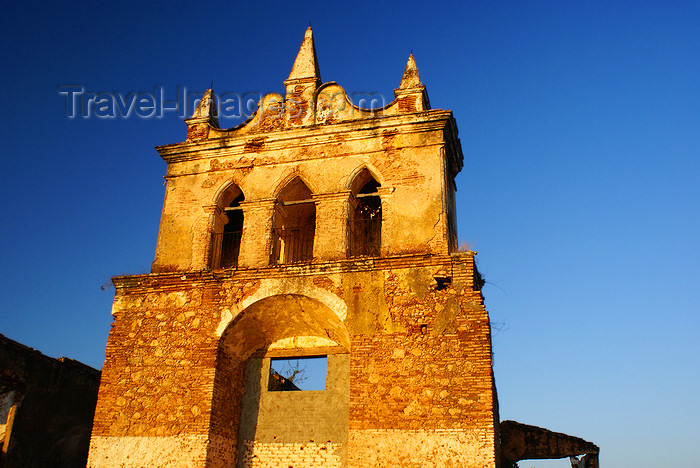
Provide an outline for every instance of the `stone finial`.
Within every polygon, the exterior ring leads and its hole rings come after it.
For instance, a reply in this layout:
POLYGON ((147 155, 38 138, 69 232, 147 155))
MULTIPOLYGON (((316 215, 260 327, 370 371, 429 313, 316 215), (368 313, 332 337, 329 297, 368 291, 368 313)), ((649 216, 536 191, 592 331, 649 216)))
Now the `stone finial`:
POLYGON ((321 84, 321 80, 316 55, 312 30, 308 27, 288 79, 284 83, 286 88, 285 109, 286 123, 290 126, 300 126, 314 123, 314 108, 313 97, 316 90, 321 84))
POLYGON ((192 117, 185 120, 188 127, 187 141, 193 141, 207 139, 211 128, 219 128, 218 119, 216 99, 212 89, 210 88, 204 94, 192 115, 192 117))
POLYGON ((206 90, 203 96, 193 114, 191 118, 195 119, 198 118, 204 118, 208 120, 215 119, 213 120, 218 120, 217 113, 217 108, 216 103, 215 96, 211 88, 206 90))
POLYGON ((420 81, 418 70, 413 54, 411 53, 407 62, 401 81, 399 88, 395 90, 395 96, 398 100, 400 112, 405 113, 424 111, 430 109, 430 105, 425 86, 420 81))
POLYGON ((414 57, 412 53, 411 53, 408 59, 402 78, 399 89, 404 89, 422 86, 422 84, 420 81, 418 69, 414 57))
POLYGON ((285 83, 296 81, 315 81, 320 84, 321 80, 316 54, 312 29, 309 25, 306 31, 303 40, 289 76, 285 83))

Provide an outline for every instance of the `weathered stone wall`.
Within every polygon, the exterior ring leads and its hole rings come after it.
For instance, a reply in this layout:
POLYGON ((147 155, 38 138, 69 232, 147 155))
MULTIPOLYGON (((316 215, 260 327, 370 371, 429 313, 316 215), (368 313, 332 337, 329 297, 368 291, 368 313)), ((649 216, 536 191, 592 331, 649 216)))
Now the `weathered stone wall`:
MULTIPOLYGON (((358 261, 343 261, 296 267, 144 275, 114 279, 118 289, 114 308, 115 322, 111 332, 93 433, 90 467, 119 467, 128 451, 134 467, 158 454, 160 466, 226 466, 238 458, 245 466, 277 466, 264 453, 286 454, 302 466, 366 466, 361 459, 377 460, 377 466, 410 466, 444 459, 461 466, 495 466, 494 400, 489 325, 479 292, 480 278, 473 265, 473 253, 453 256, 408 256, 358 261), (264 384, 258 384, 259 397, 244 384, 244 364, 261 359, 252 353, 258 350, 298 356, 308 348, 289 348, 289 339, 300 335, 327 341, 347 354, 329 354, 329 361, 348 357, 347 386, 318 392, 266 395, 264 384), (275 407, 284 407, 307 418, 301 426, 276 421, 275 407), (422 440, 421 449, 393 458, 411 439, 422 440), (305 465, 305 459, 323 460, 323 465, 305 465), (304 440, 302 427, 313 427, 304 440), (364 444, 370 438, 379 443, 364 444)), ((334 382, 337 366, 329 365, 328 382, 334 382)), ((326 354, 330 348, 320 347, 315 354, 326 354)), ((254 378, 267 375, 260 370, 254 378)))
POLYGON ((528 459, 554 459, 585 455, 585 466, 589 468, 598 468, 599 464, 598 456, 599 448, 594 444, 580 438, 530 425, 519 423, 515 421, 506 420, 499 422, 502 446, 501 454, 503 466, 508 467, 514 466, 518 461, 528 459))
POLYGON ((385 468, 400 467, 423 468, 461 467, 476 468, 496 466, 493 457, 492 433, 486 430, 473 429, 457 430, 442 429, 412 430, 363 430, 351 431, 349 447, 349 467, 381 467, 385 468))
POLYGON ((207 466, 211 467, 228 466, 234 466, 237 458, 238 435, 241 412, 241 404, 243 399, 245 362, 238 357, 220 348, 217 355, 213 394, 212 398, 209 437, 209 444, 207 448, 207 466))
POLYGON ((425 466, 450 462, 455 466, 494 466, 494 414, 496 407, 491 366, 491 352, 489 319, 483 307, 480 291, 475 290, 473 265, 458 256, 459 263, 431 269, 414 268, 389 272, 384 283, 384 295, 392 322, 393 333, 366 333, 353 336, 351 367, 350 466, 361 466, 371 460, 370 466, 425 466), (439 288, 432 271, 442 275, 447 269, 451 283, 439 288), (377 443, 367 444, 373 438, 377 443))
POLYGON ((319 262, 346 258, 347 245, 346 232, 351 183, 354 177, 366 166, 381 185, 382 217, 382 255, 426 253, 448 254, 455 233, 450 231, 448 216, 454 173, 444 173, 455 149, 445 149, 445 133, 451 131, 454 124, 448 111, 429 111, 418 120, 413 116, 398 116, 377 121, 333 124, 305 132, 289 131, 257 136, 253 146, 249 137, 228 138, 225 146, 213 141, 200 142, 193 153, 182 144, 160 147, 161 154, 169 162, 166 192, 153 271, 195 270, 209 267, 210 261, 210 240, 216 221, 216 207, 221 195, 232 182, 245 194, 243 235, 239 266, 262 267, 269 265, 271 221, 274 217, 274 202, 280 190, 297 175, 310 189, 316 204, 317 222, 314 256, 319 262))
POLYGON ((53 359, 39 352, 0 335, 0 436, 0 466, 15 467, 84 467, 87 459, 90 434, 100 376, 100 372, 79 362, 65 358, 53 359))
POLYGON ((113 310, 115 319, 109 337, 91 444, 89 466, 110 466, 118 460, 132 460, 136 467, 157 454, 161 462, 159 466, 203 466, 206 458, 234 460, 238 429, 236 418, 240 411, 227 405, 239 401, 242 393, 243 364, 236 357, 220 351, 216 331, 220 318, 219 302, 228 299, 235 302, 252 283, 246 282, 219 289, 196 277, 190 282, 186 276, 163 282, 154 276, 126 279, 124 286, 118 285, 113 310), (212 419, 212 407, 218 410, 212 419))

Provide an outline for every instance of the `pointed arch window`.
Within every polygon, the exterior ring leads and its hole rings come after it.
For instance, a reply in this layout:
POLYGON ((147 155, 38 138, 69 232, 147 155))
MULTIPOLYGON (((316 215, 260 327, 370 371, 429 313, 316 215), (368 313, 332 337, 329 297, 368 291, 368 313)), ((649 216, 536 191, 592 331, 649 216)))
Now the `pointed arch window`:
POLYGON ((306 262, 311 261, 313 257, 313 248, 315 232, 316 210, 311 191, 300 178, 296 177, 284 187, 277 198, 273 227, 271 264, 284 264, 306 262))
POLYGON ((245 198, 243 194, 238 187, 232 186, 221 197, 222 210, 224 215, 223 219, 216 221, 212 238, 212 248, 211 263, 213 268, 225 268, 237 266, 240 250, 244 216, 240 204, 245 198))
POLYGON ((355 178, 352 191, 355 196, 354 201, 354 208, 349 222, 348 237, 348 251, 349 257, 380 256, 381 246, 382 212, 381 200, 378 193, 380 185, 366 168, 355 178))

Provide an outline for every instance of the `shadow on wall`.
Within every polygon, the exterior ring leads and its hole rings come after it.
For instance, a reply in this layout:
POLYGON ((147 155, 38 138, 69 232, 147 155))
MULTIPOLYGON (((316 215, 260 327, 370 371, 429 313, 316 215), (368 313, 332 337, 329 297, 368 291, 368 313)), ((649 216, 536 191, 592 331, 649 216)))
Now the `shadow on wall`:
POLYGON ((53 359, 35 350, 0 335, 0 430, 2 450, 0 457, 0 467, 55 467, 65 468, 82 467, 86 466, 91 431, 100 379, 100 372, 77 361, 65 358, 53 359))

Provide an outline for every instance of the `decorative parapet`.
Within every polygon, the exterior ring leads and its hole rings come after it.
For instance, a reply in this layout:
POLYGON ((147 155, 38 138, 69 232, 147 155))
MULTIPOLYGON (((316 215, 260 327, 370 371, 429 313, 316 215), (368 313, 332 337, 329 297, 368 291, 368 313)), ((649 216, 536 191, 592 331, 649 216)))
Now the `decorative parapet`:
POLYGON ((284 81, 286 96, 276 93, 266 94, 258 103, 257 110, 250 119, 238 126, 230 129, 219 129, 216 109, 216 100, 212 89, 207 90, 191 118, 186 120, 188 127, 187 141, 190 142, 253 134, 265 133, 315 125, 321 125, 421 112, 431 110, 425 86, 420 81, 418 70, 413 54, 410 55, 399 86, 395 91, 395 99, 387 104, 382 97, 375 103, 370 99, 369 108, 362 107, 363 102, 354 103, 352 99, 341 86, 332 81, 322 84, 317 60, 312 31, 309 26, 288 79, 284 81))

